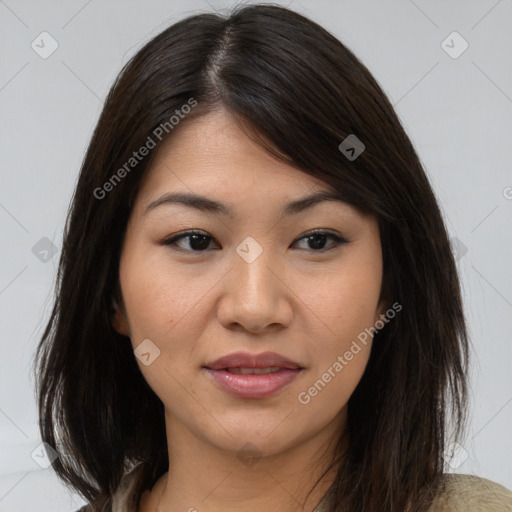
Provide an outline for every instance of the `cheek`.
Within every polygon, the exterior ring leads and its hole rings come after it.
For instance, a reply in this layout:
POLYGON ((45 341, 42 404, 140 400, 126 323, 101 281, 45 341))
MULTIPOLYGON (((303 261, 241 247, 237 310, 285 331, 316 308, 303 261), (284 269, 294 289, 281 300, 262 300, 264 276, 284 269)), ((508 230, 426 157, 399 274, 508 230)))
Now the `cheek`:
MULTIPOLYGON (((330 403, 334 409, 344 406, 359 382, 365 370, 370 354, 375 323, 379 315, 378 309, 381 287, 381 265, 378 258, 369 257, 365 259, 364 254, 323 279, 323 293, 318 289, 310 298, 309 304, 312 310, 317 313, 322 325, 311 345, 314 349, 310 376, 302 390, 304 399, 300 403, 311 403, 313 409, 320 404, 330 403)), ((318 414, 324 414, 319 407, 318 414)))
POLYGON ((121 281, 123 285, 123 293, 129 317, 132 336, 132 341, 136 343, 145 338, 153 338, 162 342, 186 325, 190 328, 190 322, 194 325, 199 310, 196 306, 207 293, 212 286, 207 279, 197 279, 197 275, 193 276, 186 271, 177 271, 161 251, 151 257, 145 257, 142 251, 129 258, 121 268, 121 281))
MULTIPOLYGON (((185 265, 179 269, 171 264, 163 251, 156 255, 143 254, 139 246, 139 252, 130 254, 121 267, 121 280, 123 284, 123 293, 129 318, 132 348, 136 351, 142 341, 148 339, 157 347, 153 349, 158 356, 148 367, 137 357, 137 363, 146 381, 164 403, 181 403, 190 400, 190 395, 185 392, 182 384, 190 380, 190 366, 199 364, 198 352, 201 348, 197 342, 206 328, 209 319, 208 294, 218 280, 218 275, 209 276, 185 265)), ((189 388, 188 393, 194 392, 189 388)))
POLYGON ((354 347, 342 353, 329 358, 328 362, 311 375, 305 384, 298 391, 296 399, 300 406, 307 408, 307 414, 317 417, 323 421, 328 421, 335 417, 337 413, 345 407, 362 377, 369 357, 371 346, 371 342, 364 345, 359 343, 359 347, 354 347), (346 357, 348 351, 350 359, 346 357))
POLYGON ((327 342, 326 351, 330 347, 342 350, 347 343, 365 329, 373 326, 378 316, 378 310, 382 277, 380 263, 362 261, 344 265, 322 278, 321 282, 310 282, 309 289, 314 291, 308 293, 309 297, 307 302, 311 309, 321 321, 327 342))
POLYGON ((197 332, 203 328, 197 304, 208 289, 207 284, 198 282, 192 287, 187 276, 174 271, 164 256, 152 257, 132 253, 121 267, 121 283, 130 325, 131 343, 136 355, 137 349, 143 341, 149 339, 153 345, 148 345, 151 356, 150 364, 145 364, 141 358, 137 357, 136 361, 144 378, 155 393, 164 403, 181 403, 190 398, 179 383, 187 382, 184 361, 190 361, 195 345, 190 341, 197 338, 197 332))
POLYGON ((338 301, 334 301, 323 311, 325 322, 330 324, 328 331, 314 340, 314 349, 311 366, 295 398, 301 407, 306 407, 304 414, 315 418, 319 424, 329 422, 345 407, 363 375, 371 353, 375 308, 376 296, 367 301, 363 296, 355 298, 352 294, 342 295, 338 301))

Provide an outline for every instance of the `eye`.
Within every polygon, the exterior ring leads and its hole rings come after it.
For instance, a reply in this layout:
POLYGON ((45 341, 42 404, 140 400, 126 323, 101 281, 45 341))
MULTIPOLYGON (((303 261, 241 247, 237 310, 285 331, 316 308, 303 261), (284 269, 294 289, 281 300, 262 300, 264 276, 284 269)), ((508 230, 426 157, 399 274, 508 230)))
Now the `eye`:
MULTIPOLYGON (((161 245, 176 246, 189 252, 204 252, 208 249, 209 243, 214 238, 204 232, 196 230, 191 230, 161 241, 161 245), (188 248, 179 245, 179 243, 187 239, 188 248)), ((333 249, 349 241, 344 238, 324 230, 314 230, 307 233, 297 240, 296 243, 307 239, 307 243, 311 245, 314 250, 308 252, 325 252, 333 249), (335 242, 330 247, 324 248, 326 239, 330 239, 335 242)))
POLYGON ((206 233, 200 231, 194 230, 190 230, 160 242, 164 245, 174 246, 173 245, 178 246, 178 242, 180 242, 185 239, 189 239, 189 247, 193 247, 191 252, 203 252, 207 248, 209 244, 209 240, 214 239, 206 233))
POLYGON ((324 230, 312 230, 297 240, 299 241, 306 240, 315 250, 312 252, 325 252, 335 248, 342 244, 348 243, 348 241, 344 238, 324 230), (324 248, 325 240, 329 238, 335 242, 330 247, 324 248))

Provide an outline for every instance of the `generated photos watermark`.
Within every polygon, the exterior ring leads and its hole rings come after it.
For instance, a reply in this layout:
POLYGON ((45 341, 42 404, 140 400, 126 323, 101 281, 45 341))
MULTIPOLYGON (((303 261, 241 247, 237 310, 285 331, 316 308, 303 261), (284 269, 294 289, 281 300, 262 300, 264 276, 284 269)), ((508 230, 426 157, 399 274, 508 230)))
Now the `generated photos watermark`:
POLYGON ((138 150, 133 152, 131 157, 100 187, 94 188, 93 195, 100 200, 105 198, 107 194, 113 190, 118 183, 134 168, 148 155, 150 151, 156 147, 158 143, 178 125, 182 119, 186 117, 198 103, 192 96, 188 101, 175 111, 175 115, 170 116, 169 120, 161 124, 153 130, 152 134, 147 137, 146 141, 138 150))
POLYGON ((318 393, 323 390, 328 383, 347 366, 352 359, 362 350, 360 343, 365 346, 377 331, 382 329, 388 322, 396 316, 396 313, 401 311, 402 305, 396 302, 386 312, 381 314, 379 318, 372 327, 366 328, 358 334, 357 339, 353 340, 349 350, 345 351, 344 355, 338 355, 336 360, 322 375, 314 384, 305 391, 300 392, 297 397, 299 403, 305 405, 309 403, 313 397, 317 396, 318 393))

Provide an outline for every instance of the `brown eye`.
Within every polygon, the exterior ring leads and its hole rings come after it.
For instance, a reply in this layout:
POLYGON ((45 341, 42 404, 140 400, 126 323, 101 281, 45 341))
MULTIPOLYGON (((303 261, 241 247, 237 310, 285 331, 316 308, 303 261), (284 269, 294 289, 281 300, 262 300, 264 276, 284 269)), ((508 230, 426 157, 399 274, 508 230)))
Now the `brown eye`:
POLYGON ((314 230, 301 237, 298 241, 306 240, 309 247, 315 252, 325 252, 335 248, 342 244, 348 243, 348 240, 344 239, 344 238, 329 232, 320 230, 314 230), (330 247, 325 248, 326 240, 329 239, 334 240, 330 247))
POLYGON ((188 231, 165 240, 161 242, 164 245, 177 246, 181 249, 192 252, 203 252, 207 249, 210 242, 213 238, 209 235, 203 232, 197 231, 188 231), (189 239, 187 244, 189 248, 178 246, 178 242, 185 239, 189 239))

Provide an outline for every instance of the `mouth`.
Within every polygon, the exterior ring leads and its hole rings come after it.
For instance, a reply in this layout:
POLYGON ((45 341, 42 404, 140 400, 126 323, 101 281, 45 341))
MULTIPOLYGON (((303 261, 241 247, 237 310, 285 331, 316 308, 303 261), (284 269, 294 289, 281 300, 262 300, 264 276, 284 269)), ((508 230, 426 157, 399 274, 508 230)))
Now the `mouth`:
POLYGON ((206 373, 221 390, 235 397, 248 399, 265 398, 272 396, 287 387, 304 369, 301 365, 281 355, 269 352, 254 354, 240 352, 226 356, 202 367, 206 373))

